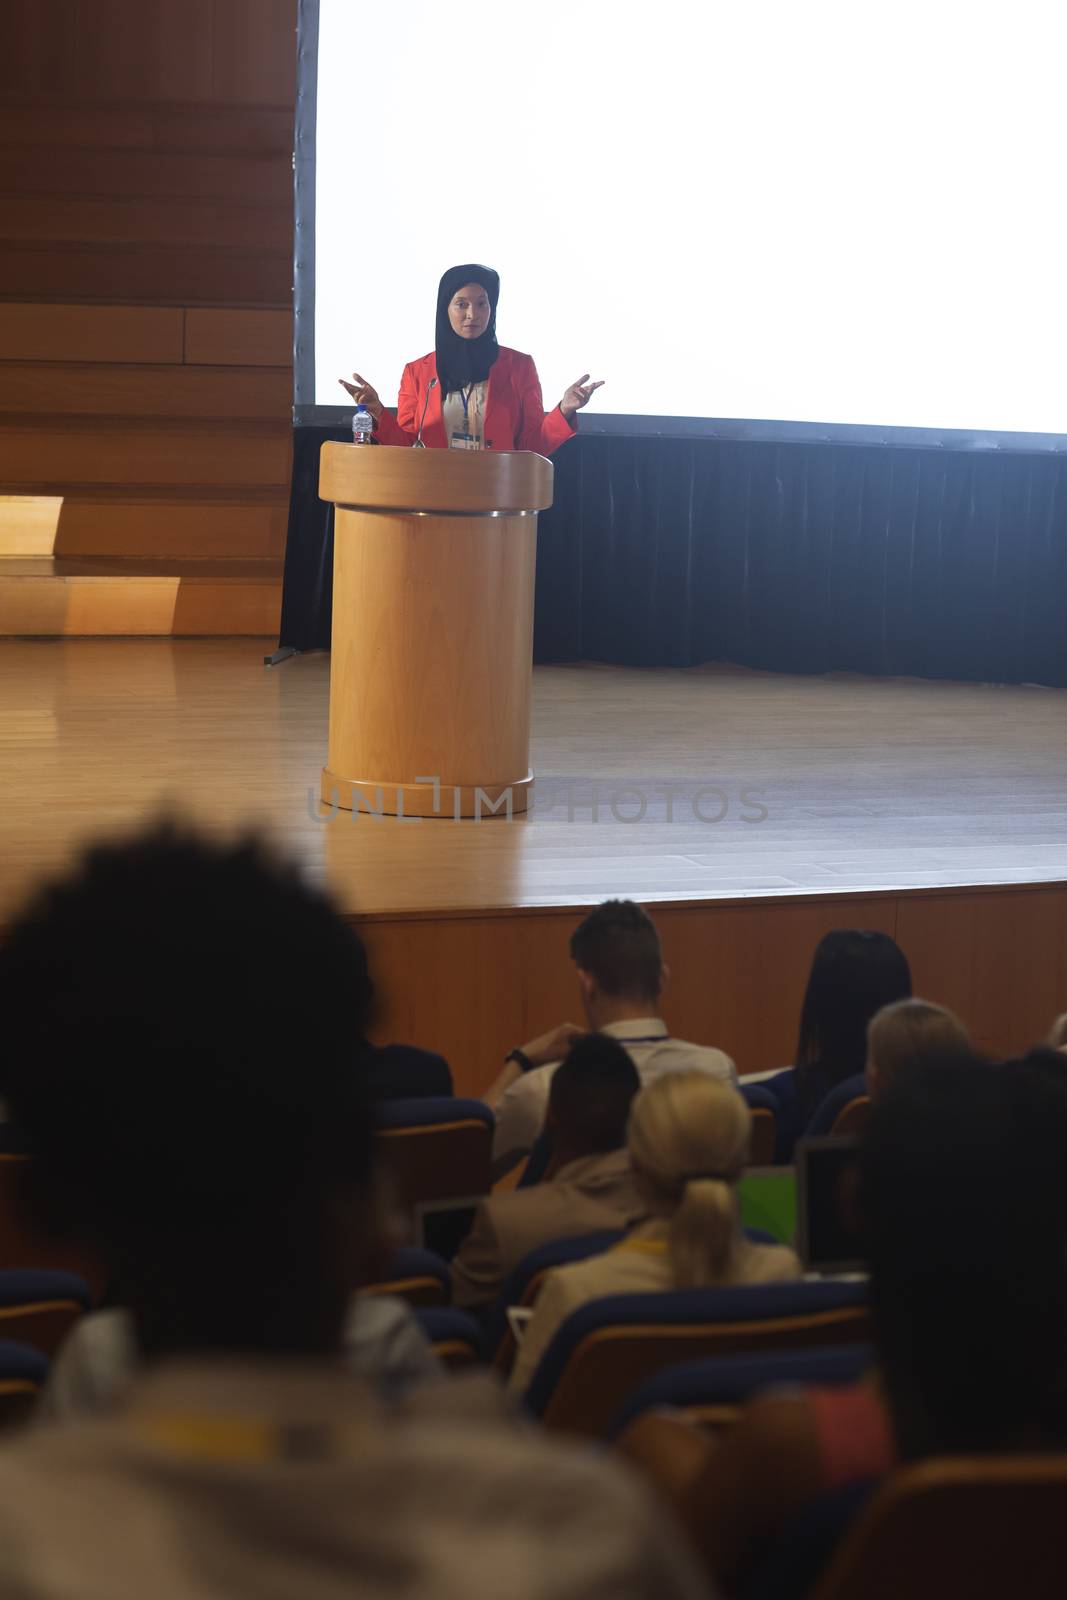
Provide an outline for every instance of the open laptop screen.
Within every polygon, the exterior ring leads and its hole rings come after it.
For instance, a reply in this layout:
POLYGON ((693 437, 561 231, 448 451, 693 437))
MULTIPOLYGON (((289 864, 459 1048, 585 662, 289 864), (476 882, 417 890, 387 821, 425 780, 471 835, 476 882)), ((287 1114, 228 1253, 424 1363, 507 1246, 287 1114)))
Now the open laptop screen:
POLYGON ((806 1271, 828 1273, 865 1270, 866 1264, 860 1230, 857 1199, 857 1138, 827 1136, 800 1140, 796 1147, 797 1215, 797 1248, 806 1271))

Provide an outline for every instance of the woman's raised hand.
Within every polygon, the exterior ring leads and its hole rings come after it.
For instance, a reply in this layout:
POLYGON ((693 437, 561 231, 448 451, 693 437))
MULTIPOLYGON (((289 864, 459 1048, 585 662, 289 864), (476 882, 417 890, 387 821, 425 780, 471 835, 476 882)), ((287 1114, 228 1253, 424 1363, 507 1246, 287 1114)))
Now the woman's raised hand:
POLYGON ((589 382, 590 375, 586 373, 569 386, 559 406, 564 416, 568 417, 586 405, 596 390, 603 385, 604 380, 589 382))
POLYGON ((358 405, 363 404, 376 421, 381 419, 382 403, 374 387, 354 371, 352 375, 353 382, 351 383, 343 379, 338 380, 341 385, 358 405))

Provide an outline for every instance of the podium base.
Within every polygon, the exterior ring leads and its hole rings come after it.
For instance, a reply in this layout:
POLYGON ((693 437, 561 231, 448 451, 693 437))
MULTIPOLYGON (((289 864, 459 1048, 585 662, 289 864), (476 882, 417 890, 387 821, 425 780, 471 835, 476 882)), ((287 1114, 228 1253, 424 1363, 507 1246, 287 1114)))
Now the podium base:
POLYGON ((344 778, 323 767, 320 792, 322 803, 331 808, 367 814, 370 820, 382 816, 436 820, 508 820, 527 811, 530 791, 534 780, 533 771, 507 785, 455 785, 445 782, 418 784, 400 784, 344 778))

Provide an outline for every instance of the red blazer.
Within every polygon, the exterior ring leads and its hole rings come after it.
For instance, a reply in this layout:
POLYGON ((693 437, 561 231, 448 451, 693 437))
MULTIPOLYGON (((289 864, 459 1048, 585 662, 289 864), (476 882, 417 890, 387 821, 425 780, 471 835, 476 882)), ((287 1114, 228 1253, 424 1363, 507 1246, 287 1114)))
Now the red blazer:
MULTIPOLYGON (((577 431, 575 424, 564 417, 558 406, 548 413, 544 413, 541 388, 532 357, 502 346, 489 374, 485 418, 485 445, 487 449, 532 451, 548 456, 577 431)), ((383 445, 412 445, 426 406, 422 437, 426 447, 447 448, 447 437, 442 412, 442 392, 439 384, 429 391, 429 381, 437 375, 434 351, 404 367, 396 416, 384 409, 374 434, 383 445)))

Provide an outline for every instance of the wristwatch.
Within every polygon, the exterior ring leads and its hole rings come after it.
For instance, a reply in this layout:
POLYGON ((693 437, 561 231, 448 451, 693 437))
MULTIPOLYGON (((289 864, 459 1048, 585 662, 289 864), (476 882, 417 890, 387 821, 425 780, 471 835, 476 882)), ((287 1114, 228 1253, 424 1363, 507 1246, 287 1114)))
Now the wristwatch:
POLYGON ((534 1064, 526 1054, 521 1049, 515 1048, 508 1052, 504 1059, 506 1063, 514 1061, 519 1067, 522 1073, 526 1073, 534 1069, 534 1064))

